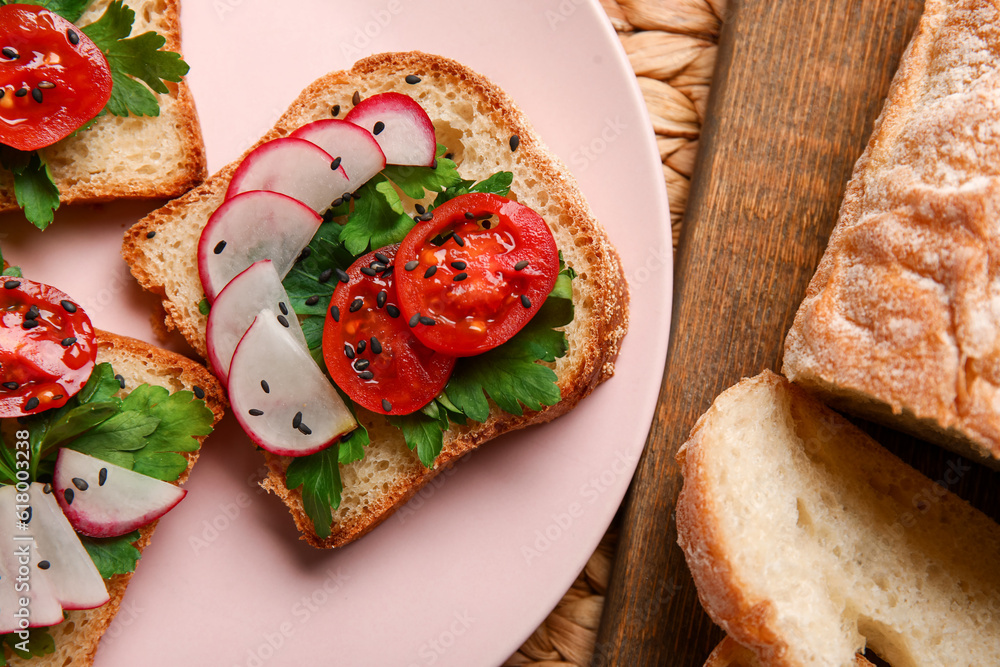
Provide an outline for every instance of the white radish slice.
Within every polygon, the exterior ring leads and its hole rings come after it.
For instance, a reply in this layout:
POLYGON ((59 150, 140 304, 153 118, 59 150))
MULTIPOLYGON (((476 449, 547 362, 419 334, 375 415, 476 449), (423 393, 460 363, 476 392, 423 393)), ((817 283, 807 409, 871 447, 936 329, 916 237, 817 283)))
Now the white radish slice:
POLYGON ((388 165, 433 166, 437 147, 433 124, 424 109, 413 99, 400 93, 386 92, 368 98, 362 101, 346 115, 345 119, 371 132, 383 151, 388 165))
POLYGON ((31 627, 51 626, 62 622, 63 614, 52 583, 45 570, 37 566, 45 559, 38 550, 36 542, 26 539, 31 535, 30 531, 15 530, 15 516, 17 492, 14 486, 0 487, 0 509, 3 519, 0 523, 0 539, 3 543, 0 553, 0 634, 6 634, 31 627), (29 590, 16 590, 18 584, 29 583, 29 590), (21 602, 23 597, 28 603, 26 612, 21 602))
POLYGON ((325 211, 333 201, 352 189, 343 167, 332 168, 333 157, 313 143, 299 138, 285 137, 266 142, 247 155, 234 173, 226 195, 227 199, 247 191, 266 190, 285 194, 298 200, 318 213, 325 211))
POLYGON ((262 260, 255 263, 230 281, 218 296, 209 314, 206 333, 209 360, 218 378, 225 384, 228 380, 229 370, 233 355, 239 342, 263 306, 274 311, 279 322, 288 328, 300 342, 304 350, 308 347, 298 319, 291 309, 290 301, 272 261, 262 260))
POLYGON ((70 523, 79 533, 92 537, 112 537, 126 534, 159 518, 171 509, 186 495, 186 491, 172 484, 64 447, 57 456, 52 483, 56 499, 70 523))
POLYGON ((29 527, 41 554, 48 563, 46 573, 53 585, 56 597, 64 610, 92 609, 107 603, 110 599, 99 571, 51 492, 46 493, 42 484, 36 482, 30 485, 31 513, 29 527))
POLYGON ((293 335, 278 322, 273 311, 263 308, 240 342, 233 357, 228 380, 228 393, 233 412, 241 425, 254 442, 271 453, 284 456, 305 456, 319 451, 329 446, 340 436, 356 427, 357 423, 333 386, 307 351, 293 335))
POLYGON ((280 277, 284 277, 318 230, 323 219, 316 212, 296 199, 280 193, 260 190, 242 193, 225 201, 210 218, 200 237, 198 252, 199 272, 207 299, 212 302, 231 279, 258 260, 271 259, 280 277))
POLYGON ((307 140, 317 145, 336 159, 341 159, 340 165, 350 180, 352 192, 368 181, 386 166, 386 158, 375 137, 368 131, 346 120, 340 119, 323 119, 303 126, 294 131, 290 136, 307 140))

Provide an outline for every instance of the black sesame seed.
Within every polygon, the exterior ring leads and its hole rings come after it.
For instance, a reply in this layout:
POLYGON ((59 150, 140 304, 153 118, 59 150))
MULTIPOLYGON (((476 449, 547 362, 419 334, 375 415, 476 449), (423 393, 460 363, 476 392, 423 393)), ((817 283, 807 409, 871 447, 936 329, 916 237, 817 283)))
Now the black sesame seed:
POLYGON ((62 394, 58 394, 53 397, 53 401, 57 401, 61 400, 66 397, 62 394))
POLYGON ((292 422, 292 427, 296 429, 301 425, 303 417, 301 410, 294 415, 292 422))
POLYGON ((519 145, 520 141, 519 136, 515 134, 510 137, 509 143, 511 151, 516 151, 519 145))
POLYGON ((9 280, 4 282, 4 287, 7 289, 15 289, 21 286, 21 282, 14 280, 9 280))
POLYGON ((43 103, 43 94, 41 89, 36 87, 31 90, 31 95, 34 100, 38 103, 43 103))
POLYGON ((468 278, 468 274, 464 272, 458 274, 453 277, 453 281, 458 282, 463 281, 468 278))
POLYGON ((329 281, 332 276, 333 272, 333 268, 329 268, 321 272, 318 278, 320 283, 325 283, 329 281))
POLYGON ((466 270, 467 266, 466 262, 462 261, 456 261, 451 263, 451 266, 457 270, 461 271, 466 270))
POLYGON ((523 260, 516 263, 514 267, 515 271, 520 271, 529 266, 529 264, 528 260, 523 260))
POLYGON ((456 244, 457 244, 461 247, 465 247, 465 243, 464 239, 457 234, 453 234, 452 238, 455 240, 456 244))
POLYGON ((257 409, 251 409, 247 412, 252 416, 261 416, 265 413, 261 410, 257 409))
POLYGON ((405 82, 412 85, 420 83, 421 79, 418 75, 410 74, 405 77, 405 82))
POLYGON ((351 313, 356 312, 363 306, 363 300, 361 297, 357 297, 351 304, 349 309, 351 313))
POLYGON ((79 42, 79 36, 73 29, 67 30, 67 35, 69 42, 73 45, 77 45, 79 42))
POLYGON ((382 350, 382 346, 380 342, 376 337, 372 336, 370 339, 370 348, 373 354, 381 354, 382 350))
POLYGON ((357 343, 357 351, 359 354, 364 352, 366 348, 366 341, 362 340, 357 343))
POLYGON ((361 267, 360 271, 365 275, 371 277, 375 277, 379 272, 370 267, 361 267))
POLYGON ((378 294, 376 299, 377 307, 381 308, 385 305, 387 298, 387 293, 385 290, 381 290, 378 294))
POLYGON ((416 326, 420 321, 420 313, 416 313, 409 319, 408 325, 412 328, 416 326))
POLYGON ((416 212, 420 215, 424 215, 426 212, 426 208, 420 204, 419 203, 414 205, 414 208, 416 212))
MULTIPOLYGON (((73 303, 67 300, 63 300, 59 303, 63 308, 65 310, 70 313, 74 313, 77 312, 78 307, 73 303)), ((5 287, 7 286, 5 283, 5 287)))
POLYGON ((26 88, 21 88, 15 92, 15 96, 18 97, 25 97, 28 93, 28 89, 26 88))
POLYGON ((435 170, 436 170, 438 166, 438 162, 436 158, 432 161, 432 163, 431 168, 435 170))
POLYGON ((358 378, 365 380, 370 380, 374 378, 373 371, 367 370, 358 374, 358 378))
POLYGON ((444 157, 447 159, 452 160, 454 156, 453 153, 449 152, 444 155, 444 157))
POLYGON ((400 313, 399 308, 392 304, 388 304, 386 308, 386 312, 388 313, 390 317, 395 318, 399 317, 400 313))
POLYGON ((0 90, 0 99, 3 99, 5 92, 1 87, 0 90))
POLYGON ((302 251, 299 256, 296 260, 296 263, 301 262, 305 260, 310 257, 312 252, 312 248, 307 246, 302 251))
POLYGON ((349 441, 349 440, 353 438, 355 431, 351 431, 341 436, 340 441, 341 443, 345 443, 349 441))
POLYGON ((47 495, 52 493, 52 485, 49 483, 45 483, 43 487, 43 493, 47 494, 47 495))
POLYGON ((283 315, 288 315, 288 309, 286 304, 282 301, 283 302, 279 302, 279 309, 283 315))
POLYGON ((465 212, 464 217, 469 220, 473 220, 475 216, 474 215, 473 213, 469 212, 465 212))
POLYGON ((343 270, 338 268, 334 270, 337 277, 340 282, 345 283, 349 282, 350 278, 348 274, 343 270))
POLYGON ((353 347, 349 343, 345 343, 344 350, 345 356, 349 359, 353 360, 356 356, 353 347))
POLYGON ((334 105, 331 110, 331 113, 333 117, 338 117, 341 110, 341 108, 339 104, 338 105, 334 105))
POLYGON ((31 519, 33 515, 33 511, 32 507, 28 506, 27 511, 26 509, 27 516, 24 520, 24 523, 30 523, 31 519))
POLYGON ((342 158, 338 156, 331 163, 331 170, 335 170, 339 169, 341 164, 342 158))
POLYGON ((73 490, 69 488, 64 490, 64 498, 68 504, 72 504, 75 495, 73 490))
POLYGON ((49 569, 51 565, 49 561, 47 560, 41 560, 37 565, 39 569, 45 570, 49 569))
POLYGON ((357 359, 353 365, 355 369, 359 371, 363 371, 367 369, 370 365, 370 361, 366 359, 357 359))
POLYGON ((312 306, 316 305, 319 301, 320 297, 315 295, 306 299, 305 304, 307 306, 312 306))
POLYGON ((206 395, 204 389, 199 386, 192 386, 192 390, 196 398, 200 400, 204 399, 206 395))
POLYGON ((260 384, 262 389, 265 393, 270 393, 270 390, 269 385, 266 380, 261 380, 260 384))
POLYGON ((39 309, 37 305, 32 305, 29 309, 26 315, 26 319, 37 319, 40 313, 39 309))
POLYGON ((288 319, 283 315, 279 315, 278 314, 277 319, 280 324, 286 328, 290 328, 290 325, 288 319))
POLYGON ((361 97, 358 91, 355 91, 352 97, 352 103, 355 107, 356 106, 361 103, 361 97))
POLYGON ((531 308, 531 302, 528 296, 526 295, 521 295, 520 300, 523 307, 527 309, 531 308))
POLYGON ((388 268, 385 264, 378 262, 374 262, 369 265, 369 269, 370 268, 374 270, 378 273, 384 271, 388 268))
POLYGON ((404 265, 404 269, 407 271, 413 271, 420 263, 416 260, 411 260, 404 265))
POLYGON ((303 434, 308 436, 312 434, 311 430, 307 425, 303 423, 298 426, 298 430, 303 434))
POLYGON ((375 135, 379 135, 385 128, 385 124, 381 121, 377 121, 373 127, 372 134, 375 135))
POLYGON ((54 89, 57 85, 47 80, 43 80, 37 84, 38 88, 47 90, 50 89, 54 89))
POLYGON ((434 265, 428 268, 425 272, 423 276, 425 278, 430 278, 435 275, 438 266, 434 265))
POLYGON ((214 250, 214 254, 221 254, 224 250, 227 244, 226 240, 222 240, 215 246, 214 250))
POLYGON ((392 410, 392 406, 390 402, 386 399, 382 399, 382 406, 383 408, 386 412, 390 412, 392 410))
POLYGON ((20 386, 19 383, 11 381, 3 382, 2 386, 7 389, 13 391, 17 390, 20 386))
POLYGON ((99 472, 99 486, 103 486, 106 483, 108 475, 108 468, 101 468, 99 472))
POLYGON ((344 199, 341 197, 342 198, 338 198, 333 201, 332 206, 335 208, 340 206, 344 203, 344 199))
POLYGON ((340 316, 340 312, 338 306, 332 306, 330 310, 331 316, 335 322, 339 322, 340 316))
POLYGON ((10 59, 17 59, 19 56, 18 52, 12 47, 5 47, 1 50, 4 56, 10 59))
POLYGON ((149 231, 146 235, 147 240, 148 239, 151 239, 155 237, 156 233, 156 231, 149 231))
POLYGON ((422 324, 426 326, 432 326, 436 324, 435 320, 427 316, 420 316, 419 321, 422 324))
POLYGON ((89 487, 88 481, 78 477, 74 477, 71 481, 75 487, 81 491, 86 491, 89 487))
POLYGON ((77 342, 77 337, 66 337, 61 342, 62 346, 67 347, 71 346, 77 342))
POLYGON ((374 256, 377 260, 386 265, 390 264, 391 260, 385 255, 379 252, 375 252, 374 256))
POLYGON ((36 320, 30 319, 26 319, 22 325, 23 329, 28 330, 37 327, 40 323, 36 320))
POLYGON ((346 192, 342 194, 342 199, 344 202, 348 202, 353 198, 358 198, 353 196, 351 192, 346 192))
POLYGON ((125 378, 120 374, 116 374, 115 378, 118 382, 121 389, 124 389, 126 385, 125 378))

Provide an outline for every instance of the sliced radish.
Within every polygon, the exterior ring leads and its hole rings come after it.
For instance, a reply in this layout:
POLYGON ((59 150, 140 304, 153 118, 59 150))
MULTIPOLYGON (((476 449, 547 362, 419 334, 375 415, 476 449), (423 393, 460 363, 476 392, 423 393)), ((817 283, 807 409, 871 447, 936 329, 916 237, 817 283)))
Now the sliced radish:
POLYGON ((293 335, 277 321, 275 312, 263 308, 240 342, 233 357, 228 380, 229 398, 237 420, 255 443, 272 453, 285 456, 302 456, 314 453, 331 445, 337 437, 355 428, 357 424, 333 386, 307 351, 293 335))
POLYGON ((333 157, 313 143, 299 138, 286 137, 273 140, 263 144, 246 156, 233 175, 226 196, 227 200, 246 191, 264 190, 282 193, 294 198, 320 213, 326 210, 332 202, 352 189, 343 167, 332 169, 333 157))
POLYGON ((257 260, 272 259, 279 276, 283 278, 315 234, 323 220, 314 210, 292 197, 275 192, 256 190, 239 194, 224 202, 210 218, 201 235, 198 251, 199 272, 206 296, 211 303, 229 281, 257 260))
POLYGON ((31 535, 30 530, 15 530, 15 513, 20 503, 16 502, 17 493, 14 486, 5 486, 0 489, 0 539, 3 543, 0 553, 0 635, 32 627, 52 626, 63 621, 63 613, 50 578, 44 568, 44 558, 40 553, 37 543, 27 538, 31 535), (20 604, 26 599, 27 605, 20 604))
POLYGON ((324 119, 307 124, 294 131, 290 136, 311 141, 336 159, 341 159, 340 164, 350 180, 352 191, 364 184, 383 169, 386 164, 386 158, 375 137, 368 131, 351 122, 341 119, 324 119))
POLYGON ((31 512, 29 527, 41 554, 49 564, 46 573, 52 582, 56 597, 64 610, 91 609, 103 605, 110 600, 103 580, 97 568, 51 492, 51 487, 45 487, 39 483, 33 483, 30 488, 31 512))
POLYGON ((262 306, 275 311, 278 322, 290 329, 301 344, 303 349, 307 349, 305 337, 298 319, 291 310, 289 298, 275 269, 273 262, 268 259, 256 262, 232 280, 218 296, 209 314, 206 335, 209 359, 216 374, 223 383, 227 382, 232 358, 238 344, 258 314, 262 306))
POLYGON ((170 483, 156 479, 64 447, 58 453, 53 478, 53 486, 56 498, 66 517, 77 531, 90 537, 112 537, 126 534, 159 518, 171 509, 186 495, 186 491, 170 483))
POLYGON ((436 140, 433 124, 424 109, 413 99, 400 93, 386 92, 368 98, 362 101, 346 115, 345 119, 371 132, 381 148, 389 165, 433 166, 436 154, 436 140))

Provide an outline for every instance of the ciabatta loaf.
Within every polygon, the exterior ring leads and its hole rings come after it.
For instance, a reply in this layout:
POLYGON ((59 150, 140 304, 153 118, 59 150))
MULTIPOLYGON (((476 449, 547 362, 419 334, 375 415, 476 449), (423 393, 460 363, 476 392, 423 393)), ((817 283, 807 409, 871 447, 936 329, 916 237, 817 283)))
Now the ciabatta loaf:
MULTIPOLYGON (((188 85, 183 80, 180 84, 167 83, 170 95, 157 95, 161 111, 157 117, 119 117, 104 113, 90 128, 42 150, 59 189, 61 202, 72 204, 106 201, 117 199, 164 198, 178 196, 204 180, 207 171, 204 145, 192 96, 188 85)), ((180 53, 180 0, 130 0, 125 3, 136 12, 132 37, 153 29, 166 39, 164 49, 180 53)), ((0 212, 18 209, 11 173, 0 169, 0 212)), ((101 17, 111 0, 96 0, 76 24, 87 25, 101 17)))
MULTIPOLYGON (((137 340, 99 331, 97 363, 110 362, 116 373, 125 377, 126 387, 123 393, 141 384, 162 386, 171 391, 192 390, 197 387, 204 391, 206 403, 215 415, 213 426, 222 418, 225 405, 225 397, 217 380, 202 366, 180 355, 154 347, 137 340)), ((83 667, 92 665, 101 638, 117 613, 132 574, 117 575, 106 584, 111 601, 96 609, 68 612, 66 621, 48 630, 54 639, 56 649, 54 653, 24 661, 15 657, 9 660, 9 664, 30 667, 83 667)), ((135 546, 142 552, 149 544, 157 523, 156 521, 140 529, 140 538, 135 546)), ((199 455, 198 451, 184 453, 189 466, 176 483, 184 483, 199 455)))
MULTIPOLYGON (((422 105, 434 123, 437 139, 454 157, 463 178, 481 180, 500 170, 513 172, 511 196, 539 213, 546 221, 567 264, 577 271, 574 287, 575 320, 566 327, 570 352, 554 364, 563 400, 541 411, 514 417, 495 408, 487 422, 449 430, 435 468, 425 469, 394 427, 382 417, 363 412, 358 416, 371 433, 373 444, 362 461, 342 467, 344 490, 342 506, 334 515, 333 534, 326 540, 319 539, 303 509, 299 491, 285 489, 284 472, 290 460, 268 455, 270 474, 263 485, 284 499, 306 539, 315 546, 327 547, 343 545, 374 527, 441 471, 473 448, 503 432, 548 420, 566 412, 610 374, 627 326, 627 287, 619 257, 587 206, 570 173, 549 152, 516 104, 489 80, 450 59, 414 52, 377 55, 360 61, 351 70, 331 73, 308 86, 261 142, 286 135, 308 122, 330 117, 334 105, 342 115, 351 109, 355 94, 363 98, 390 90, 405 93, 422 105), (407 83, 406 75, 417 75, 418 83, 407 83)), ((196 249, 201 231, 213 211, 221 204, 239 159, 212 176, 204 185, 147 216, 126 233, 123 253, 140 285, 162 296, 169 326, 176 327, 203 356, 206 352, 205 334, 206 318, 198 309, 204 294, 198 276, 196 249)))
MULTIPOLYGON (((1000 665, 1000 626, 995 622, 1000 605, 1000 526, 944 488, 906 465, 853 425, 780 376, 767 372, 724 391, 697 423, 679 454, 684 480, 676 514, 679 539, 706 611, 736 641, 752 650, 766 667, 850 667, 866 645, 894 667, 1000 665)), ((945 484, 956 482, 964 469, 957 467, 942 476, 945 484)))
POLYGON ((916 33, 903 58, 868 147, 856 165, 831 239, 785 342, 783 373, 836 406, 934 441, 997 466, 1000 454, 1000 213, 1000 5, 988 0, 928 0, 916 33))

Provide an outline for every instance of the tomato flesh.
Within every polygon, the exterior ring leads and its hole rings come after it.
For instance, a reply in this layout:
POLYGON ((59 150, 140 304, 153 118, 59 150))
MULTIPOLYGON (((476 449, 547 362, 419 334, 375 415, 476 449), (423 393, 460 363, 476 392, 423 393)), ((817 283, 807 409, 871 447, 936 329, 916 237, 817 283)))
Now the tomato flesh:
POLYGON ((19 417, 62 406, 86 384, 95 365, 97 350, 95 332, 87 315, 64 293, 50 286, 20 278, 2 277, 0 284, 0 417, 19 417))
POLYGON ((356 403, 373 412, 392 415, 409 414, 425 406, 442 390, 450 376, 455 363, 455 357, 429 349, 414 336, 406 318, 400 312, 394 277, 398 270, 393 263, 398 245, 394 245, 363 255, 346 271, 350 281, 339 283, 333 294, 324 327, 323 352, 327 368, 336 385, 356 403))
POLYGON ((11 4, 0 7, 0 142, 20 150, 29 151, 48 146, 67 136, 99 113, 110 98, 112 82, 107 60, 98 47, 77 27, 57 14, 36 5, 11 4))
POLYGON ((531 209, 512 200, 493 194, 472 193, 455 198, 434 209, 432 219, 415 226, 401 244, 397 258, 397 287, 403 312, 408 319, 418 314, 426 319, 414 328, 414 334, 428 347, 448 354, 467 356, 481 353, 500 345, 521 330, 541 306, 555 284, 559 268, 558 250, 550 230, 543 219, 531 209))

